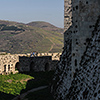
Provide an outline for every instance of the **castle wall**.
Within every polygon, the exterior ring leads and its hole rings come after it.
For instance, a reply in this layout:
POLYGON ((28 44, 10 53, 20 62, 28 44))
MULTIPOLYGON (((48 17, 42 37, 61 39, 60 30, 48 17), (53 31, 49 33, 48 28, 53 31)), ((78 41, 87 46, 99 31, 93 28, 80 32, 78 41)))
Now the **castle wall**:
MULTIPOLYGON (((69 28, 65 31, 64 36, 64 49, 62 53, 62 55, 54 76, 51 88, 51 90, 54 95, 55 100, 99 100, 100 98, 100 49, 99 51, 100 47, 100 0, 71 0, 72 2, 72 26, 69 25, 69 28)), ((65 5, 68 6, 70 5, 65 5)), ((65 1, 67 0, 63 0, 65 1)))
POLYGON ((64 0, 64 31, 66 31, 72 24, 72 0, 64 0))
POLYGON ((79 67, 79 63, 81 59, 81 57, 86 49, 86 47, 92 34, 92 32, 94 28, 95 23, 99 14, 100 10, 98 3, 98 1, 94 0, 96 1, 92 0, 82 0, 78 2, 77 1, 77 0, 76 1, 76 2, 73 0, 73 11, 72 9, 73 13, 72 11, 73 15, 73 26, 74 24, 73 28, 72 41, 72 66, 74 66, 72 69, 73 69, 74 72, 75 70, 75 68, 74 67, 79 68, 77 67, 79 67))
POLYGON ((19 63, 19 59, 18 55, 0 55, 0 74, 4 74, 3 73, 7 74, 12 72, 15 73, 15 66, 18 61, 19 63))
POLYGON ((27 71, 32 71, 30 70, 37 71, 44 71, 49 70, 47 71, 52 70, 54 70, 56 66, 56 64, 57 64, 60 57, 61 53, 39 53, 36 55, 34 56, 36 57, 30 57, 31 54, 10 54, 2 53, 0 56, 0 74, 8 74, 12 72, 14 73, 19 72, 15 70, 19 70, 20 72, 27 71))
POLYGON ((67 21, 66 22, 67 18, 65 17, 64 22, 65 20, 65 30, 67 29, 67 32, 66 30, 64 34, 64 42, 65 44, 67 40, 68 41, 69 38, 72 38, 72 64, 71 62, 72 66, 72 72, 75 72, 75 69, 79 67, 79 62, 80 64, 81 57, 83 54, 85 50, 90 38, 92 34, 92 32, 94 28, 94 26, 100 11, 100 4, 98 0, 86 0, 88 1, 84 0, 70 0, 70 2, 72 3, 68 4, 68 2, 69 1, 65 0, 65 16, 66 16, 66 11, 68 15, 67 16, 70 16, 70 19, 71 17, 70 23, 72 22, 72 26, 69 25, 70 28, 68 29, 66 28, 68 28, 67 22, 68 24, 69 20, 67 21), (73 15, 69 14, 68 11, 69 5, 71 5, 69 6, 73 8, 69 8, 71 9, 70 10, 72 9, 72 14, 73 15), (73 16, 72 18, 71 15, 72 16, 73 16))
POLYGON ((77 100, 75 99, 80 100, 100 100, 100 50, 99 52, 100 48, 100 16, 99 16, 97 21, 96 22, 94 30, 92 34, 92 37, 87 47, 85 48, 87 48, 83 55, 80 63, 80 67, 76 70, 73 81, 72 80, 71 86, 66 97, 66 100, 77 100))
MULTIPOLYGON (((19 64, 20 68, 19 70, 20 72, 29 71, 37 71, 35 72, 42 71, 50 71, 51 69, 55 69, 53 65, 52 66, 53 61, 52 63, 52 57, 51 56, 47 56, 33 57, 28 57, 22 56, 24 57, 19 57, 20 66, 19 64)), ((56 62, 57 64, 57 61, 56 62)))

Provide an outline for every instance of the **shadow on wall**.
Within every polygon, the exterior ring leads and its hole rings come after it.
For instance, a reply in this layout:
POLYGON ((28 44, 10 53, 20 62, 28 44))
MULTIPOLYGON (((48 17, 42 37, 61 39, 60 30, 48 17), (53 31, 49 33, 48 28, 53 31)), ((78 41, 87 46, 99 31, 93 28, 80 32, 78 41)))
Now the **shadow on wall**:
POLYGON ((34 71, 35 63, 32 61, 30 64, 30 71, 34 71))
POLYGON ((54 71, 51 71, 47 72, 49 71, 43 72, 44 71, 38 72, 34 72, 30 71, 32 72, 23 72, 23 73, 31 76, 35 78, 34 79, 28 80, 26 86, 26 88, 21 91, 20 94, 22 94, 32 89, 37 88, 43 86, 49 86, 46 88, 46 92, 42 90, 41 89, 41 93, 38 92, 40 91, 37 91, 38 93, 33 94, 35 93, 29 93, 31 94, 27 95, 27 97, 23 99, 23 100, 27 98, 31 98, 30 97, 32 98, 28 100, 33 100, 34 97, 34 100, 42 100, 43 99, 44 100, 44 98, 47 100, 54 100, 52 94, 50 92, 50 88, 49 90, 51 83, 54 73, 54 71), (29 95, 32 94, 32 96, 29 95), (40 98, 41 97, 41 99, 37 99, 40 98))
POLYGON ((45 66, 45 71, 49 71, 50 69, 49 63, 46 63, 45 66))
POLYGON ((31 71, 29 72, 33 71, 37 72, 42 71, 48 71, 56 69, 54 68, 56 63, 58 63, 58 60, 55 61, 55 64, 53 60, 52 61, 52 56, 46 56, 34 57, 30 57, 22 56, 24 57, 19 57, 19 63, 18 61, 15 65, 15 70, 18 70, 20 72, 27 72, 31 71))

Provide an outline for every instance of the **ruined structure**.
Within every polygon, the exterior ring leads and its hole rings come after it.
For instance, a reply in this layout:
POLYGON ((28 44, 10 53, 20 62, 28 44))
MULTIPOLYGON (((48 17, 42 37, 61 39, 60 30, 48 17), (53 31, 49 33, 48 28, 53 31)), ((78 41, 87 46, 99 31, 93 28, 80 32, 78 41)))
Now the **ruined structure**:
POLYGON ((0 54, 0 74, 10 74, 11 72, 15 73, 19 71, 21 72, 28 71, 47 71, 54 70, 57 63, 58 63, 61 53, 39 53, 34 57, 30 57, 30 54, 7 54, 3 52, 1 53, 0 54))
POLYGON ((7 54, 9 55, 0 55, 0 74, 7 74, 12 73, 10 72, 16 73, 15 70, 16 63, 19 62, 18 56, 16 55, 11 55, 7 54))
POLYGON ((57 67, 55 75, 53 79, 52 91, 56 100, 99 100, 100 98, 100 15, 100 1, 98 0, 64 0, 65 4, 64 3, 65 10, 65 14, 64 18, 65 24, 64 22, 65 30, 66 30, 64 33, 64 49, 61 58, 60 62, 57 67), (71 24, 72 22, 72 26, 71 24))

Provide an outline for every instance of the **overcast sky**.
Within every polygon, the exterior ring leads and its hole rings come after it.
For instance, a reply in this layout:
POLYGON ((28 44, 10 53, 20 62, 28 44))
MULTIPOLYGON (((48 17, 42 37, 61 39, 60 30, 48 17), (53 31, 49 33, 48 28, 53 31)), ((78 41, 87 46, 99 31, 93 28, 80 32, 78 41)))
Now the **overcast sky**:
POLYGON ((64 28, 62 27, 64 27, 63 22, 64 24, 64 0, 0 0, 0 20, 4 20, 15 21, 19 22, 28 23, 32 21, 45 21, 50 23, 56 26, 64 28))

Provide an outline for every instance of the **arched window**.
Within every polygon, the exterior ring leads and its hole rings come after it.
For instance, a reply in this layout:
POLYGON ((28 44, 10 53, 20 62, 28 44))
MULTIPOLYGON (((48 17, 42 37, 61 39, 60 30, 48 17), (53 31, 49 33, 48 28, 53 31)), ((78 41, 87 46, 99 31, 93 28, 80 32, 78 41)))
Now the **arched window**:
POLYGON ((4 72, 6 72, 6 65, 4 65, 4 72))
POLYGON ((10 65, 8 65, 8 71, 10 71, 10 65))
POLYGON ((34 62, 32 61, 30 65, 30 71, 33 71, 34 67, 34 62))
POLYGON ((15 70, 19 70, 20 66, 19 62, 17 62, 15 66, 15 70))
POLYGON ((50 70, 49 63, 46 63, 45 66, 45 71, 49 71, 50 70))

